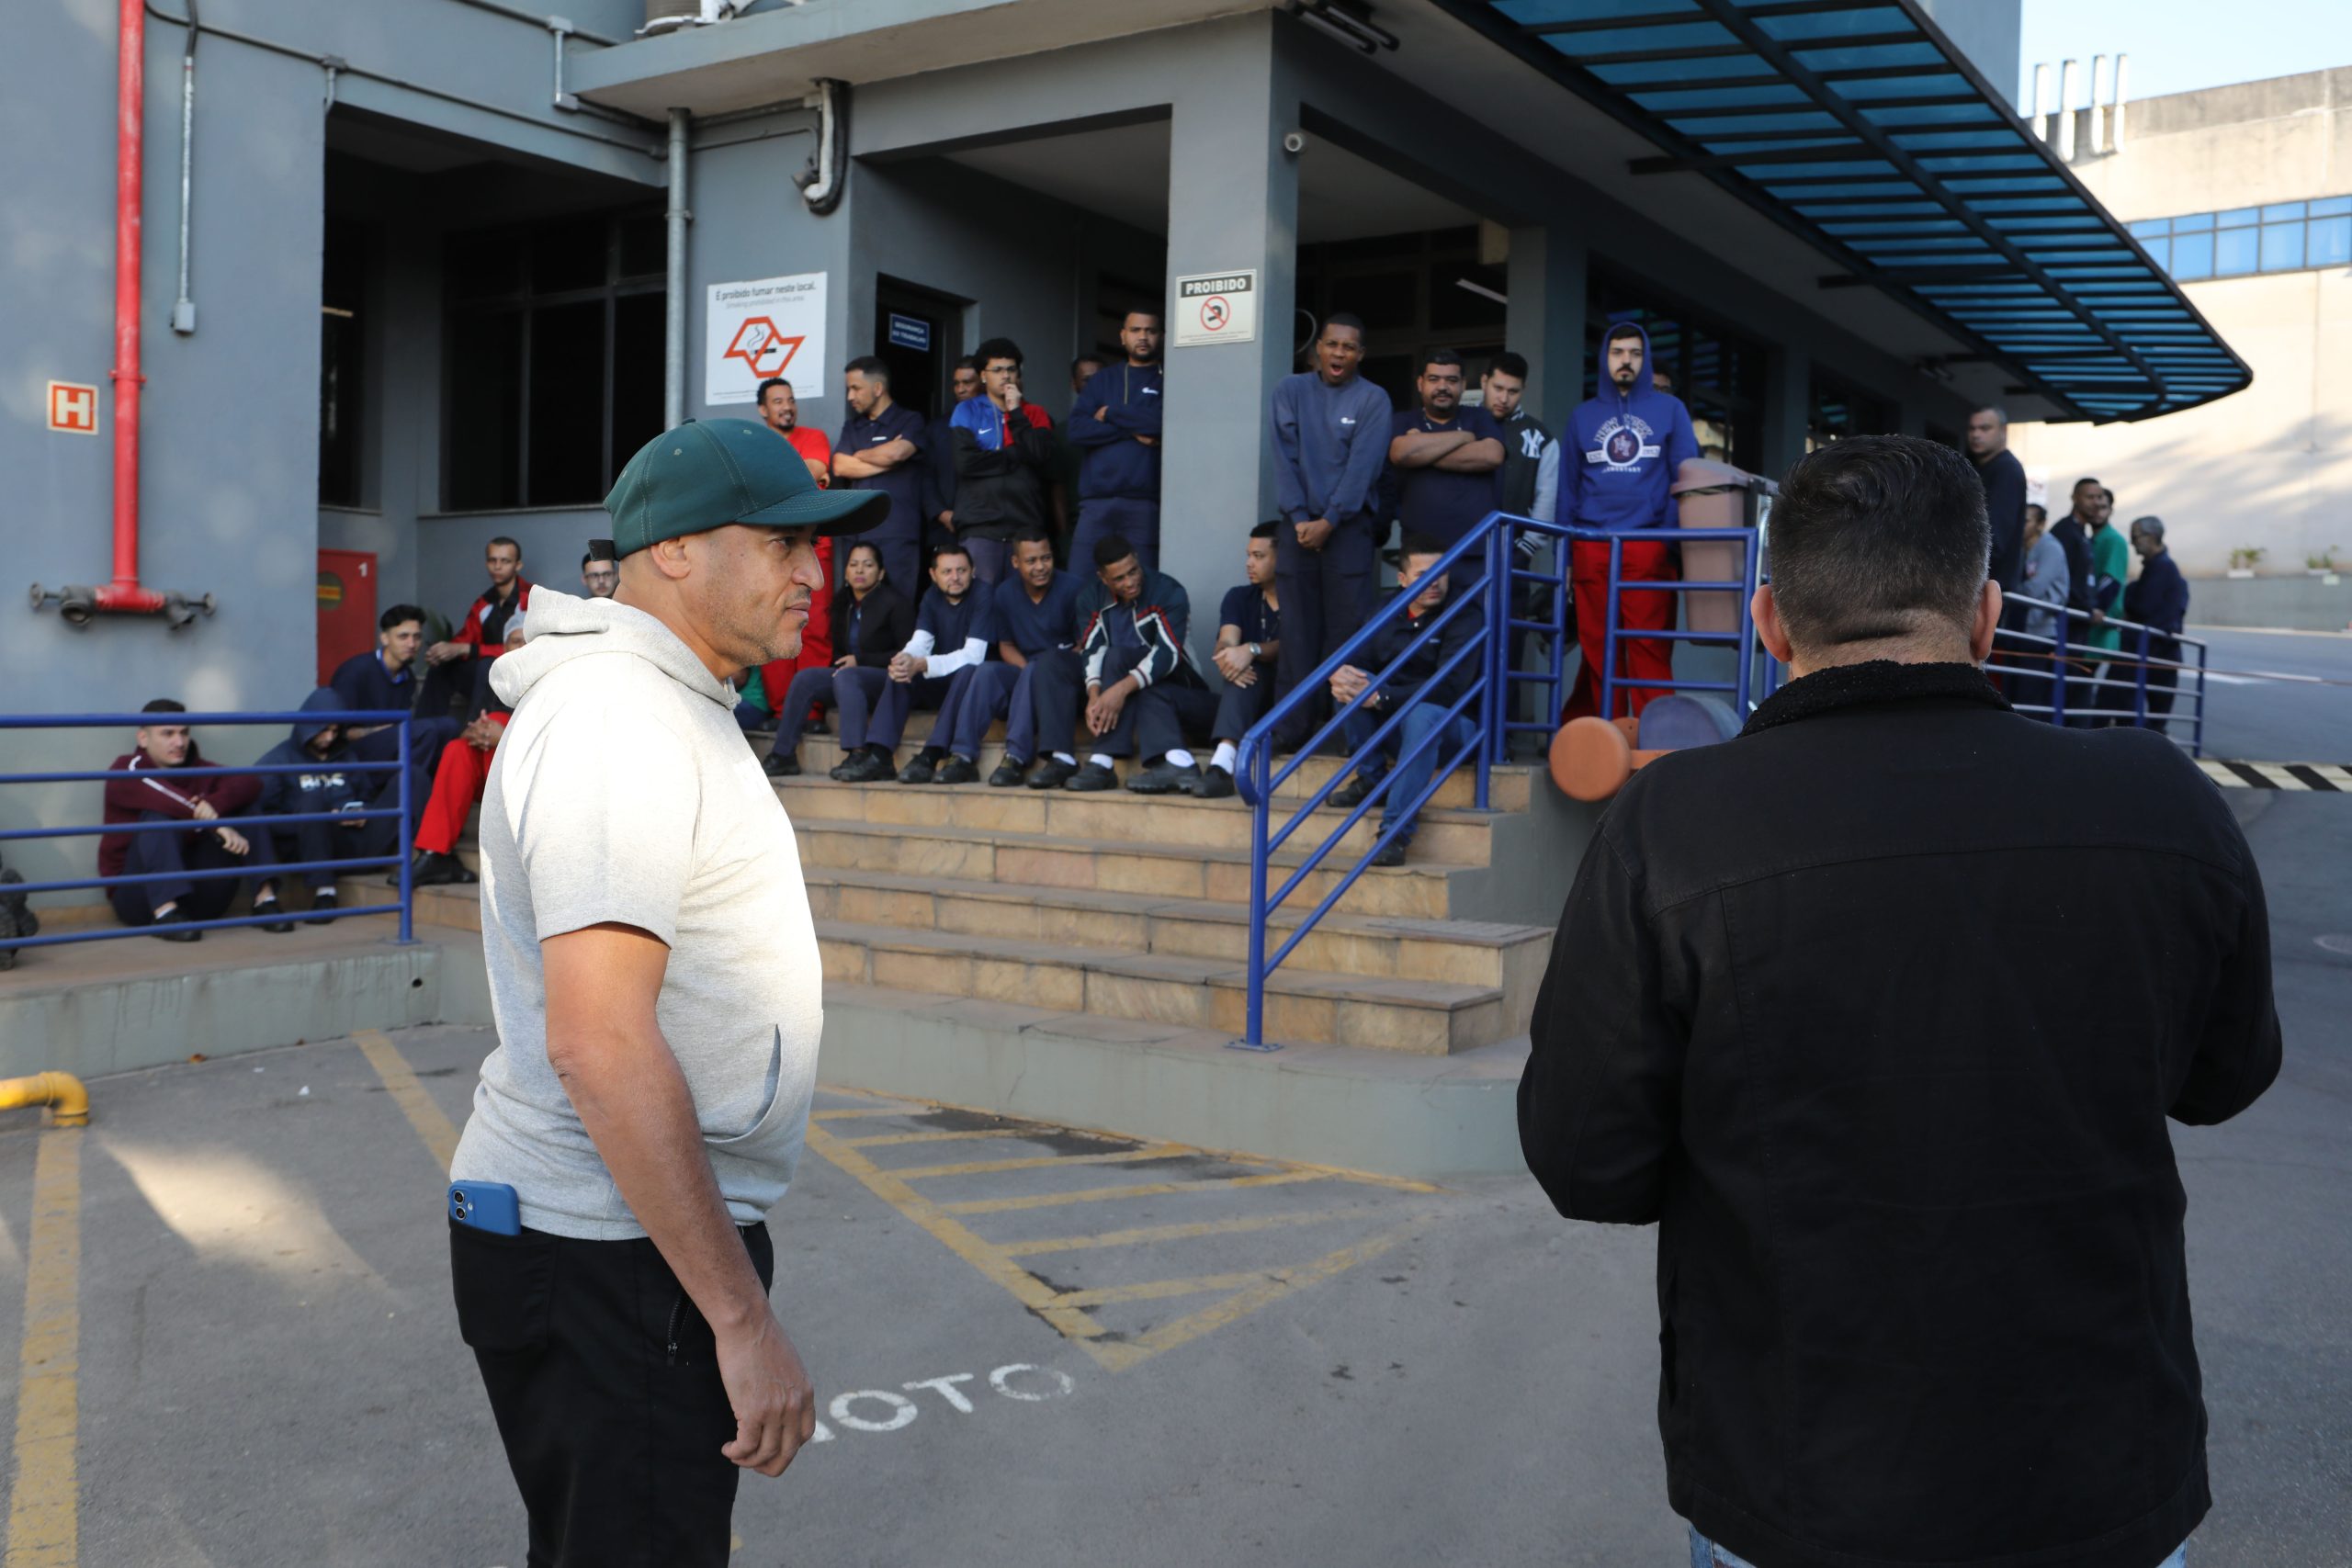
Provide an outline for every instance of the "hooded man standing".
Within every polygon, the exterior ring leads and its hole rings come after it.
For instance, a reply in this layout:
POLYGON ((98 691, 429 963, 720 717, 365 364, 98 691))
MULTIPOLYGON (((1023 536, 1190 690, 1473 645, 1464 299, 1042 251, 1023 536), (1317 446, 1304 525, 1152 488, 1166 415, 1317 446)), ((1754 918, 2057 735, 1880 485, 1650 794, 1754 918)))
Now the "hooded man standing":
MULTIPOLYGON (((1559 521, 1628 533, 1662 528, 1672 516, 1671 482, 1679 464, 1700 455, 1691 422, 1681 400, 1655 388, 1649 371, 1650 344, 1645 328, 1630 321, 1611 326, 1604 338, 1598 394, 1574 411, 1561 442, 1559 521)), ((1562 720, 1599 714, 1607 623, 1610 545, 1603 541, 1577 540, 1569 556, 1581 664, 1562 720)), ((1618 620, 1622 633, 1668 629, 1674 625, 1677 595, 1671 591, 1634 590, 1631 583, 1675 581, 1668 543, 1653 532, 1623 542, 1618 620)), ((1620 636, 1616 675, 1621 682, 1671 680, 1672 644, 1661 638, 1620 636)), ((1659 694, 1657 688, 1635 685, 1621 696, 1616 716, 1637 715, 1659 694)))
POLYGON ((822 1020, 820 961, 791 826, 738 731, 728 676, 794 654, 820 579, 815 538, 874 526, 893 506, 887 491, 818 491, 798 454, 758 423, 714 419, 667 430, 633 457, 607 498, 622 584, 612 601, 544 594, 528 644, 498 662, 493 685, 514 713, 496 750, 481 813, 481 930, 499 1045, 487 1058, 451 1175, 514 1189, 521 1228, 508 1235, 451 1221, 453 1285, 461 1336, 473 1348, 529 1519, 531 1562, 725 1565, 738 1467, 777 1475, 813 1433, 816 1404, 807 1374, 766 1297, 775 1258, 763 1217, 785 1194, 802 1148, 822 1020))

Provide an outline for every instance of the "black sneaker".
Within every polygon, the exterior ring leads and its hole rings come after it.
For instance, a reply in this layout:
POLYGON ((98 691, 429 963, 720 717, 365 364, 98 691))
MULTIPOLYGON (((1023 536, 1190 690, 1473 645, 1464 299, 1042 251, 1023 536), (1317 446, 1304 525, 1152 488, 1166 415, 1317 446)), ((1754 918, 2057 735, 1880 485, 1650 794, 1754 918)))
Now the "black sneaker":
POLYGON ((990 788, 1006 788, 1019 786, 1025 782, 1027 765, 1008 756, 991 772, 986 782, 990 788))
POLYGON ((890 756, 867 749, 862 749, 834 771, 831 776, 842 783, 861 784, 883 781, 893 777, 893 767, 890 756))
POLYGON ((1062 787, 1068 790, 1082 792, 1100 792, 1114 789, 1119 782, 1114 769, 1090 761, 1073 772, 1065 781, 1062 787))
POLYGON ((959 755, 951 755, 937 772, 934 782, 942 785, 968 784, 978 782, 978 774, 976 761, 959 755))
POLYGON ((1211 763, 1203 768, 1187 788, 1194 797, 1204 799, 1219 799, 1232 797, 1236 792, 1233 773, 1227 770, 1211 763))
POLYGON ((1198 777, 1194 768, 1171 763, 1164 759, 1129 778, 1125 785, 1128 791, 1141 795, 1161 795, 1174 793, 1191 793, 1191 784, 1198 777))
POLYGON ((770 778, 798 777, 803 773, 797 755, 797 749, 772 750, 762 764, 763 773, 770 778))
POLYGON ((1406 863, 1408 840, 1402 836, 1391 840, 1372 857, 1369 863, 1376 867, 1396 867, 1406 863))
POLYGON ((928 752, 920 752, 896 774, 896 782, 904 784, 927 784, 934 782, 937 774, 937 764, 928 752))
POLYGON ((170 912, 156 918, 150 933, 159 940, 175 942, 194 942, 201 940, 204 934, 201 931, 181 929, 193 919, 182 908, 176 908, 170 912))
POLYGON ((1048 757, 1027 780, 1027 787, 1040 790, 1059 788, 1065 785, 1079 771, 1077 764, 1054 757, 1048 757))
POLYGON ((478 883, 479 877, 455 855, 424 851, 419 852, 413 866, 412 884, 416 886, 464 885, 478 883))
POLYGON ((1379 777, 1367 777, 1360 771, 1343 785, 1329 795, 1327 804, 1343 809, 1351 809, 1369 797, 1381 782, 1379 777))
POLYGON ((305 924, 324 925, 331 923, 333 917, 339 908, 339 894, 334 887, 314 890, 311 899, 311 913, 305 919, 305 924))
POLYGON ((290 932, 294 928, 294 921, 284 914, 279 900, 275 897, 255 902, 252 911, 255 917, 276 915, 280 918, 266 921, 259 927, 262 931, 274 933, 290 932))

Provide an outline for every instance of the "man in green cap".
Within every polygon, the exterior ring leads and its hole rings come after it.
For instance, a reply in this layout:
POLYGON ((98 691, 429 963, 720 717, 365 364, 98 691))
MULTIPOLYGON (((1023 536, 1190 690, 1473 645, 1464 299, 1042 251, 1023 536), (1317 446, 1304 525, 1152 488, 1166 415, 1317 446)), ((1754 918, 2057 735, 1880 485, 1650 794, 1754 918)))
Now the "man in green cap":
POLYGON ((759 423, 724 420, 680 424, 636 453, 607 498, 621 585, 612 600, 535 594, 528 643, 496 664, 492 683, 514 711, 489 778, 481 815, 481 929, 499 1044, 488 1056, 450 1174, 481 1215, 488 1183, 513 1188, 519 1227, 503 1233, 451 1219, 453 1284, 462 1337, 474 1350, 529 1520, 529 1561, 725 1565, 739 1469, 777 1475, 814 1432, 816 1404, 808 1376, 767 1299, 775 1255, 763 1218, 785 1193, 802 1147, 822 1019, 819 953, 790 823, 735 723, 729 676, 797 653, 811 599, 825 590, 815 539, 869 528, 888 507, 885 494, 819 491, 799 456, 759 423))

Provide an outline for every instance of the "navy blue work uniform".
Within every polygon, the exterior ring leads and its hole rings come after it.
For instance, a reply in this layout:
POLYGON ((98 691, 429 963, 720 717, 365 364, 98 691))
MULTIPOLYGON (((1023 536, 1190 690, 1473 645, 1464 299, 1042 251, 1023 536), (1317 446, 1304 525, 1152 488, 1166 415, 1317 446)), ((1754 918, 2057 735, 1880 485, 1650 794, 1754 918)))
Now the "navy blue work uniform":
MULTIPOLYGON (((1272 705, 1279 649, 1276 654, 1253 660, 1254 680, 1249 685, 1238 685, 1218 672, 1219 700, 1211 733, 1213 741, 1238 741, 1272 705)), ((1246 582, 1227 591, 1219 613, 1219 627, 1238 626, 1240 646, 1279 644, 1281 637, 1281 614, 1278 608, 1266 604, 1263 591, 1246 582)))
MULTIPOLYGON (((1397 483, 1397 516, 1406 534, 1421 534, 1443 547, 1450 547, 1499 505, 1501 468, 1476 473, 1448 470, 1433 466, 1392 469, 1397 483)), ((1502 425, 1482 409, 1464 408, 1450 421, 1439 422, 1420 409, 1399 411, 1394 415, 1389 433, 1391 439, 1408 434, 1466 431, 1474 441, 1492 440, 1509 446, 1502 425)), ((1484 577, 1484 555, 1474 553, 1460 558, 1449 569, 1449 581, 1457 590, 1474 587, 1484 577)))
POLYGON ((1001 716, 1007 721, 1006 755, 1013 762, 1026 764, 1035 757, 1035 678, 1041 662, 1062 661, 1077 668, 1075 647, 1080 632, 1080 580, 1071 573, 1056 571, 1041 599, 1032 600, 1025 583, 1017 576, 1009 577, 990 590, 990 632, 997 644, 1012 646, 1025 660, 1019 665, 993 660, 957 671, 933 737, 945 736, 945 748, 956 755, 976 762, 990 724, 1001 716))
POLYGON ((925 499, 936 494, 935 481, 930 475, 926 446, 933 437, 922 415, 895 402, 874 417, 852 415, 844 423, 835 443, 836 454, 857 455, 902 438, 917 448, 915 454, 881 476, 836 480, 842 488, 886 492, 892 500, 886 520, 862 535, 862 540, 874 543, 881 553, 888 580, 911 599, 923 584, 922 547, 925 499))

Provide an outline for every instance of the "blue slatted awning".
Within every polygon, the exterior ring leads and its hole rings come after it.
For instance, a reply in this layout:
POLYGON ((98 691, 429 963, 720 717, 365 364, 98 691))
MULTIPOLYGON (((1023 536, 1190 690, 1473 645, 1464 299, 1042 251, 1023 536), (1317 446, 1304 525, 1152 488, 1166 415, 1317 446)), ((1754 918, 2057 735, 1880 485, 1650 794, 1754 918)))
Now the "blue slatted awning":
POLYGON ((2077 419, 2137 420, 2191 407, 2243 389, 2252 372, 2128 233, 1910 0, 1437 0, 1440 4, 1657 145, 1662 155, 1634 161, 1636 174, 1694 171, 1808 240, 1846 269, 1825 285, 1873 287, 1901 299, 2077 419))

